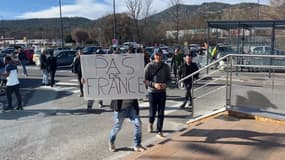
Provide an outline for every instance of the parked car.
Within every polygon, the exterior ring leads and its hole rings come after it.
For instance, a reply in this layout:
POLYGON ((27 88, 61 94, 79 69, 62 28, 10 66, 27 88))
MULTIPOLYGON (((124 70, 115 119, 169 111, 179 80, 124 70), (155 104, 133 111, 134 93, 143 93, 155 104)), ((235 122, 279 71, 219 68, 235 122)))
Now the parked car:
MULTIPOLYGON (((37 65, 35 66, 40 66, 40 56, 41 54, 44 50, 44 48, 40 49, 42 48, 35 48, 34 51, 33 58, 33 62, 37 65)), ((50 53, 55 51, 54 50, 53 48, 48 48, 46 49, 47 51, 47 55, 48 55, 52 54, 50 53)))
POLYGON ((89 47, 84 47, 82 50, 83 54, 95 54, 98 49, 102 49, 102 47, 100 46, 87 46, 89 47))
POLYGON ((152 55, 154 51, 154 47, 146 47, 146 49, 145 47, 146 51, 149 55, 150 57, 152 55))
MULTIPOLYGON (((167 62, 168 58, 169 57, 165 54, 163 54, 162 60, 165 62, 167 62)), ((150 57, 150 61, 154 60, 154 53, 152 53, 152 55, 150 57)))
POLYGON ((28 64, 33 64, 34 63, 33 60, 34 50, 33 49, 29 49, 27 48, 23 50, 24 53, 28 60, 28 64))
POLYGON ((74 58, 76 55, 76 51, 72 50, 59 50, 61 51, 54 52, 54 56, 56 57, 57 61, 57 66, 58 68, 62 67, 71 66, 71 65, 73 62, 74 58))
POLYGON ((161 46, 160 49, 162 50, 164 55, 169 58, 173 56, 172 55, 169 51, 169 47, 167 46, 161 46))
POLYGON ((198 44, 189 44, 188 46, 190 51, 199 52, 200 48, 200 45, 198 44))
MULTIPOLYGON (((243 60, 243 64, 250 65, 270 65, 285 66, 285 59, 283 58, 273 58, 255 57, 251 57, 249 58, 244 58, 243 60)), ((271 55, 271 46, 252 46, 254 47, 250 47, 249 53, 255 55, 271 55)), ((274 48, 273 55, 285 55, 285 51, 279 50, 274 48)), ((257 68, 247 68, 248 70, 253 71, 258 71, 261 69, 257 68)))
POLYGON ((15 48, 5 48, 1 50, 1 54, 9 55, 15 52, 15 48))
POLYGON ((234 51, 230 45, 218 45, 217 49, 218 51, 217 55, 217 59, 218 59, 227 55, 228 54, 233 54, 237 52, 235 51, 234 51))

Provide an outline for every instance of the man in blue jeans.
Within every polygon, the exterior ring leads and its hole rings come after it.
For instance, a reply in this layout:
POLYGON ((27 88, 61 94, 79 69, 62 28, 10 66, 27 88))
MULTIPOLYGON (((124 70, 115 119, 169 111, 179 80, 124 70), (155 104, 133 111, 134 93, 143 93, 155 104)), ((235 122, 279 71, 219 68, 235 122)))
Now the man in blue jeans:
POLYGON ((149 98, 149 105, 150 103, 149 112, 149 123, 148 130, 149 132, 153 132, 153 124, 155 120, 156 112, 158 113, 157 118, 157 136, 161 138, 165 137, 164 136, 162 132, 164 118, 164 114, 166 101, 166 89, 168 85, 171 81, 170 71, 170 67, 165 63, 162 61, 163 55, 162 50, 158 49, 160 50, 155 51, 154 54, 154 60, 145 67, 145 83, 148 88, 149 98))
POLYGON ((141 145, 141 139, 142 135, 141 128, 141 121, 139 115, 137 114, 138 104, 138 100, 136 99, 125 99, 123 100, 112 100, 111 105, 111 106, 114 110, 114 118, 115 122, 113 127, 110 133, 109 142, 109 149, 112 153, 113 152, 117 151, 115 144, 116 137, 121 128, 122 125, 125 118, 129 118, 134 125, 135 130, 134 139, 134 151, 138 152, 142 152, 146 149, 141 145))

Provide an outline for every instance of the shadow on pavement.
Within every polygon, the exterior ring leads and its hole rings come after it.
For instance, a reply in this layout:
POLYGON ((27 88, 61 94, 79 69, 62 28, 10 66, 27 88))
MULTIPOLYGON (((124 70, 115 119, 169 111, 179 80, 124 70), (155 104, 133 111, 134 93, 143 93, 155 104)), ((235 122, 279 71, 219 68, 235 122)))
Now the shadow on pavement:
MULTIPOLYGON (((80 115, 85 115, 90 114, 86 109, 31 109, 27 110, 23 110, 21 111, 13 110, 7 111, 0 114, 0 119, 5 120, 13 120, 21 118, 26 117, 37 115, 41 115, 43 117, 57 116, 61 116, 80 115)), ((92 115, 92 113, 95 114, 100 114, 104 112, 112 112, 111 110, 97 109, 93 109, 91 113, 92 115)))

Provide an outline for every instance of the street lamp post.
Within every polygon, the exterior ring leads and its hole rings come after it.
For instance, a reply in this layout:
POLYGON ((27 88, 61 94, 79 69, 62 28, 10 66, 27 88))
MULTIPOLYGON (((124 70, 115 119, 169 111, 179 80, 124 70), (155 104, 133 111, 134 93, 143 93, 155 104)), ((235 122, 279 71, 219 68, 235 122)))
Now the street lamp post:
POLYGON ((258 0, 257 13, 257 20, 259 20, 259 15, 260 17, 259 13, 260 15, 260 0, 258 0))
POLYGON ((116 37, 116 18, 115 5, 115 0, 113 0, 113 38, 115 41, 116 37))
POLYGON ((61 0, 59 0, 59 4, 60 14, 60 18, 61 32, 61 44, 62 50, 64 48, 64 44, 63 33, 63 26, 62 15, 61 4, 61 0))
POLYGON ((1 38, 3 43, 3 47, 5 47, 5 34, 4 23, 4 19, 2 15, 1 18, 1 25, 2 31, 1 38))

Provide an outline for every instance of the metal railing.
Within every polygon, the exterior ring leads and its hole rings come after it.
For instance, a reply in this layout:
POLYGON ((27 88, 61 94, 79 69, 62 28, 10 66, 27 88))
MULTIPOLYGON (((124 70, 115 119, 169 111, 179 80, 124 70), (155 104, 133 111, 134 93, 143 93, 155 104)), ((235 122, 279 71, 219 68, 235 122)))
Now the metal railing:
MULTIPOLYGON (((189 78, 192 78, 192 87, 191 91, 193 99, 192 106, 192 117, 202 116, 200 115, 204 113, 198 113, 197 111, 203 107, 207 109, 211 112, 218 109, 222 107, 226 107, 237 106, 237 104, 241 104, 247 107, 251 104, 255 104, 249 101, 256 101, 248 98, 248 104, 243 103, 242 100, 235 98, 237 97, 241 97, 242 94, 248 93, 252 93, 255 88, 251 88, 255 82, 250 82, 258 73, 258 76, 266 77, 269 79, 262 81, 266 87, 262 86, 260 90, 268 89, 269 84, 271 89, 275 89, 278 83, 274 83, 276 80, 276 75, 272 77, 272 74, 279 70, 281 71, 279 77, 285 75, 285 55, 262 55, 240 54, 229 54, 207 65, 195 72, 179 80, 179 84, 180 83, 189 78), (200 74, 200 78, 194 81, 193 76, 198 73, 200 74), (215 107, 214 102, 208 102, 212 100, 219 102, 215 107), (240 88, 245 88, 246 91, 240 91, 240 88), (241 79, 249 79, 245 82, 241 81, 241 79), (233 84, 236 87, 233 93, 233 84), (232 101, 234 96, 235 105, 232 101), (204 106, 209 104, 208 108, 204 106), (233 83, 233 79, 235 79, 235 83, 233 83), (212 86, 220 86, 215 88, 212 86), (208 96, 212 94, 212 98, 208 96), (221 96, 225 96, 222 100, 221 96), (247 70, 247 73, 242 71, 247 70), (262 64, 263 61, 266 64, 262 64), (235 72, 235 75, 232 74, 235 72), (209 106, 213 105, 214 107, 209 106), (258 72, 251 72, 256 71, 258 72), (205 93, 198 93, 203 92, 205 93)), ((283 85, 282 77, 278 85, 285 88, 285 80, 283 85)), ((282 93, 278 93, 277 97, 283 96, 283 91, 279 91, 282 93)), ((265 96, 269 95, 264 95, 265 99, 271 99, 265 96)), ((285 95, 285 91, 284 89, 284 97, 285 95)), ((255 91, 254 93, 260 93, 255 91)), ((284 116, 285 114, 285 108, 284 110, 284 116)))

